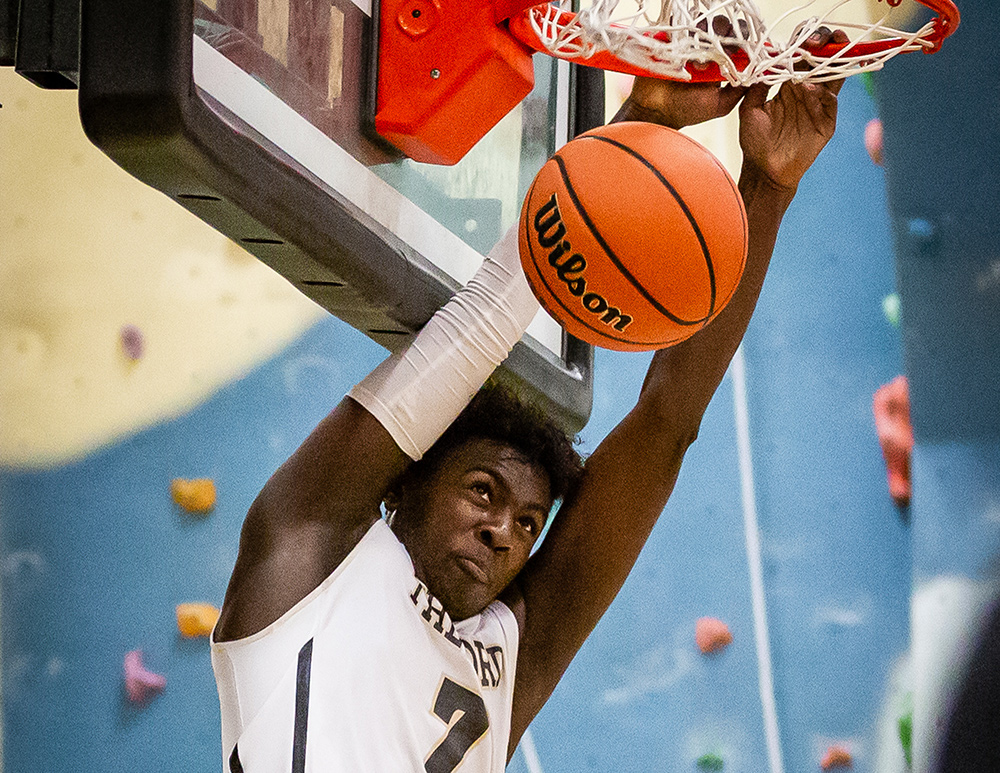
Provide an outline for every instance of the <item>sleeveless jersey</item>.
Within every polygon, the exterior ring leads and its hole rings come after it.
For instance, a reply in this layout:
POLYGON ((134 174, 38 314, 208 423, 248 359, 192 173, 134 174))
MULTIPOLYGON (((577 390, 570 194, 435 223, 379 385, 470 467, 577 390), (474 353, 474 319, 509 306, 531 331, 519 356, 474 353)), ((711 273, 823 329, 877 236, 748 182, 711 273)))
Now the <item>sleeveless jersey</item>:
POLYGON ((517 622, 508 607, 498 600, 478 615, 456 623, 415 576, 409 555, 385 522, 377 520, 339 567, 325 581, 273 624, 251 637, 212 645, 212 661, 221 702, 224 773, 477 773, 501 773, 505 769, 518 641, 517 622))

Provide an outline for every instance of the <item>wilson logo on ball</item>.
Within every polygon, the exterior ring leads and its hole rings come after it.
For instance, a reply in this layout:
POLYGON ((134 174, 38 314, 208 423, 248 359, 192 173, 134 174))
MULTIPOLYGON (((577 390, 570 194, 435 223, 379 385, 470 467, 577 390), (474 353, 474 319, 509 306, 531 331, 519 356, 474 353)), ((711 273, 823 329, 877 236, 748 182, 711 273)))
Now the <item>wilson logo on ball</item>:
POLYGON ((737 186, 724 167, 706 148, 680 132, 650 123, 620 122, 584 133, 562 146, 542 167, 529 187, 521 209, 518 240, 524 276, 541 305, 571 336, 591 344, 621 351, 643 351, 673 345, 689 338, 710 323, 732 298, 743 272, 748 245, 745 209, 737 186))
POLYGON ((567 232, 559 208, 557 197, 554 192, 550 198, 536 213, 533 223, 538 243, 545 250, 551 250, 548 255, 548 262, 556 271, 556 276, 564 283, 571 294, 579 298, 584 309, 594 315, 600 317, 600 322, 619 331, 624 331, 632 321, 632 317, 609 303, 601 294, 594 292, 587 292, 587 281, 583 273, 587 267, 587 261, 580 253, 572 253, 571 243, 563 238, 567 232))

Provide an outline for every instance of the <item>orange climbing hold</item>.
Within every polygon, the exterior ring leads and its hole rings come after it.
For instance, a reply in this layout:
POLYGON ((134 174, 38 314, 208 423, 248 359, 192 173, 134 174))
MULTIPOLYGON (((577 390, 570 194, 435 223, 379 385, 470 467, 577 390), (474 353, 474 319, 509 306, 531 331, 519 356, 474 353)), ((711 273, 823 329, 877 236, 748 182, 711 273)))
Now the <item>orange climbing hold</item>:
POLYGON ((695 633, 695 642, 703 654, 708 654, 723 649, 731 643, 733 638, 728 626, 722 621, 712 617, 703 617, 696 620, 695 633))
POLYGON ((906 507, 910 502, 912 489, 910 464, 914 441, 913 431, 910 419, 910 407, 907 379, 903 376, 899 376, 876 391, 873 400, 873 409, 878 436, 886 463, 889 491, 897 506, 906 507))
POLYGON ((209 636, 219 617, 221 610, 210 604, 193 602, 195 603, 184 603, 177 605, 176 611, 178 630, 182 636, 189 638, 209 636))
POLYGON ((826 771, 837 768, 852 768, 853 760, 851 753, 846 748, 838 746, 830 746, 827 751, 821 762, 822 769, 826 771))
POLYGON ((144 702, 157 693, 163 690, 166 684, 166 677, 147 670, 144 665, 141 650, 133 650, 126 654, 124 660, 124 674, 126 694, 132 703, 140 703, 144 702))
POLYGON ((207 513, 214 507, 216 500, 216 491, 214 481, 206 478, 189 480, 183 479, 174 479, 171 483, 171 494, 174 501, 187 511, 197 513, 207 513))

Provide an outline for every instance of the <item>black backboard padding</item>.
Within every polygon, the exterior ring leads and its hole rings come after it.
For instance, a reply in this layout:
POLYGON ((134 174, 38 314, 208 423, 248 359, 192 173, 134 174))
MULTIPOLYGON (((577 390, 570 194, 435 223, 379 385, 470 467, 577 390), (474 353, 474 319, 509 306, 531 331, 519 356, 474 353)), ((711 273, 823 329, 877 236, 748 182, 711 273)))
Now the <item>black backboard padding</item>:
POLYGON ((574 80, 574 90, 575 96, 572 115, 573 135, 576 136, 605 123, 605 74, 603 70, 590 67, 574 66, 572 71, 574 80))
POLYGON ((14 66, 15 58, 18 15, 20 0, 0 0, 0 66, 14 66))
POLYGON ((74 89, 78 84, 79 51, 80 0, 22 0, 16 23, 16 44, 13 61, 16 72, 40 87, 48 89, 74 89))

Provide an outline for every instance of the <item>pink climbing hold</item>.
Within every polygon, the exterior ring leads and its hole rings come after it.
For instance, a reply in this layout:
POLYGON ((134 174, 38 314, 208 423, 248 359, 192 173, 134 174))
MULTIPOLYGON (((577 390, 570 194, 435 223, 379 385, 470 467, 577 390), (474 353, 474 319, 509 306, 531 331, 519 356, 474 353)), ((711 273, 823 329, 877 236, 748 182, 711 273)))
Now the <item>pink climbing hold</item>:
POLYGON ((703 617, 696 620, 695 633, 695 642, 703 654, 708 654, 723 649, 731 643, 733 638, 728 626, 722 621, 712 617, 703 617))
POLYGON ((866 126, 864 134, 864 143, 867 151, 872 161, 877 165, 882 166, 884 158, 883 153, 883 126, 881 120, 877 119, 872 119, 866 126))
POLYGON ((133 650, 126 654, 124 660, 124 669, 125 687, 129 700, 136 704, 146 701, 153 695, 163 690, 166 684, 166 677, 147 670, 143 664, 141 650, 133 650))
POLYGON ((136 361, 140 359, 144 352, 144 338, 140 329, 136 326, 132 324, 126 324, 120 329, 119 338, 122 351, 127 358, 132 361, 136 361))
POLYGON ((873 409, 878 436, 886 463, 888 483, 890 494, 899 507, 909 506, 912 490, 911 471, 910 466, 914 440, 913 431, 910 419, 910 407, 907 378, 898 375, 895 379, 877 390, 873 398, 873 409))

